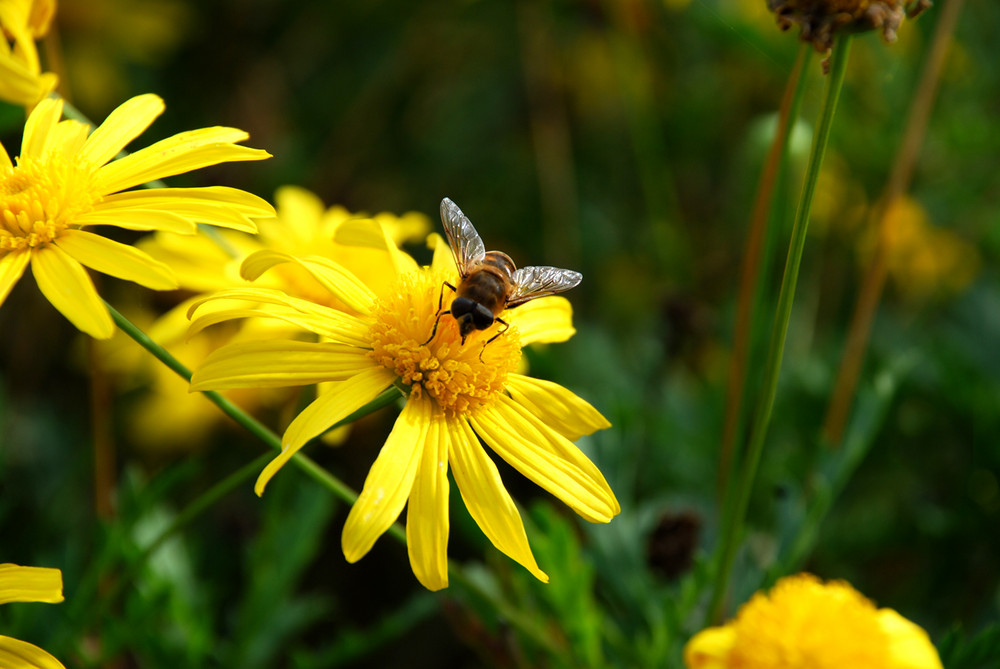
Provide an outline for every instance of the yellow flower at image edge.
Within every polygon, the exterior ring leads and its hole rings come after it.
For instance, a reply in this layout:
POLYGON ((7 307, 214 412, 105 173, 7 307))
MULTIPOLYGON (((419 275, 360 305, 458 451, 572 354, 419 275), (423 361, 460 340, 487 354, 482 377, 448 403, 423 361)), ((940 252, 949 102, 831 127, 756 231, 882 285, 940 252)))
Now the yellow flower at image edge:
POLYGON ((34 41, 46 34, 55 11, 55 0, 0 0, 0 25, 4 38, 0 43, 0 100, 31 108, 55 88, 57 81, 56 74, 41 71, 41 65, 34 41))
MULTIPOLYGON (((469 512, 493 544, 544 582, 548 579, 531 554, 522 520, 480 438, 505 461, 592 522, 607 522, 621 510, 602 473, 571 441, 610 425, 591 405, 559 385, 515 373, 523 344, 563 341, 573 334, 569 302, 560 297, 543 297, 501 315, 511 326, 490 343, 499 326, 471 333, 463 345, 455 320, 442 316, 435 337, 431 340, 444 280, 456 285, 457 273, 450 251, 439 239, 431 268, 422 268, 386 240, 395 261, 397 281, 379 296, 336 263, 321 257, 296 258, 273 252, 259 252, 243 262, 244 277, 254 279, 276 263, 295 262, 307 269, 358 316, 264 289, 228 290, 209 299, 237 299, 269 304, 271 316, 300 325, 320 336, 321 342, 265 341, 229 345, 211 354, 193 376, 192 390, 337 382, 298 415, 282 437, 282 451, 262 472, 255 489, 260 495, 269 479, 310 440, 396 384, 409 389, 406 403, 369 473, 345 524, 341 542, 347 561, 354 562, 364 556, 407 506, 406 533, 411 566, 420 583, 433 591, 448 585, 447 565, 449 466, 469 512)), ((247 315, 244 305, 222 310, 216 310, 193 321, 193 330, 226 318, 247 315)))
POLYGON ((114 325, 84 267, 161 291, 178 287, 170 268, 135 248, 82 229, 89 226, 107 225, 141 231, 158 230, 194 234, 197 222, 254 232, 254 218, 274 216, 273 208, 262 199, 238 189, 224 187, 127 189, 155 180, 228 161, 260 160, 270 156, 267 152, 233 144, 248 138, 245 132, 232 128, 212 127, 177 134, 117 160, 112 160, 127 144, 145 130, 164 109, 163 101, 155 95, 140 95, 119 106, 92 134, 88 125, 72 120, 61 120, 63 101, 43 99, 28 117, 17 163, 12 162, 6 149, 0 146, 0 306, 30 263, 36 282, 47 299, 80 330, 97 338, 110 338, 114 325))
POLYGON ((690 640, 684 650, 684 660, 687 669, 828 669, 943 669, 937 652, 924 630, 891 609, 880 609, 845 582, 823 582, 808 573, 780 579, 768 594, 758 592, 741 609, 736 618, 725 625, 704 630, 690 640))
MULTIPOLYGON (((0 564, 0 604, 15 602, 33 602, 58 603, 63 601, 61 572, 57 569, 34 567, 24 567, 12 564, 0 564)), ((64 665, 47 652, 29 643, 9 637, 0 635, 0 667, 7 669, 64 669, 64 665)))

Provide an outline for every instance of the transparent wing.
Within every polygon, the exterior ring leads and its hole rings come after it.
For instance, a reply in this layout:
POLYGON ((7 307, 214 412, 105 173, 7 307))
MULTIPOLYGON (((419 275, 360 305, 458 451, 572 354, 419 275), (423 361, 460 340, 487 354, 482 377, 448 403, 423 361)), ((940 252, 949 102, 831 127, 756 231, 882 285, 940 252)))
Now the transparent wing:
POLYGON ((470 221, 462 212, 457 205, 448 198, 441 200, 440 211, 443 225, 451 248, 455 257, 460 274, 464 279, 472 267, 482 260, 485 255, 485 245, 470 221))
POLYGON ((577 286, 582 280, 582 274, 576 271, 546 266, 530 266, 516 270, 513 278, 514 288, 507 302, 508 308, 517 306, 532 299, 565 291, 577 286))

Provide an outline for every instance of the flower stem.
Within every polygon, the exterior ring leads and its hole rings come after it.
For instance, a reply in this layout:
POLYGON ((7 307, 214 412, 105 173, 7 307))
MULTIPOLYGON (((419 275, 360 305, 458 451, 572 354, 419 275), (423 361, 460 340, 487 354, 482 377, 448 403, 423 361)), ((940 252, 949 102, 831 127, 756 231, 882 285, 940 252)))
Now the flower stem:
POLYGON ((748 505, 771 415, 782 361, 784 348, 805 241, 812 201, 844 78, 850 49, 850 37, 843 37, 834 45, 831 70, 795 217, 771 335, 761 391, 757 397, 749 439, 731 509, 723 523, 715 583, 708 611, 707 624, 713 624, 719 620, 748 505))
MULTIPOLYGON (((165 349, 154 341, 105 301, 106 306, 116 324, 119 328, 173 371, 186 380, 190 382, 192 372, 165 349)), ((281 440, 279 436, 245 412, 217 391, 203 391, 204 395, 219 407, 223 412, 266 444, 279 451, 281 450, 281 440)), ((357 493, 306 456, 298 452, 292 459, 303 471, 344 501, 352 505, 357 498, 357 493)), ((336 424, 335 427, 352 422, 363 416, 387 405, 396 400, 400 395, 393 389, 389 389, 357 411, 336 424)))
POLYGON ((747 363, 753 337, 753 325, 757 291, 760 281, 764 241, 771 238, 767 233, 772 206, 774 188, 788 152, 786 148, 791 129, 798 114, 804 88, 803 73, 812 51, 809 44, 803 42, 789 76, 778 113, 777 127, 761 175, 753 207, 742 264, 736 317, 734 326, 732 355, 729 370, 725 415, 718 470, 717 491, 719 499, 723 499, 731 476, 735 442, 740 431, 740 415, 746 391, 747 363))

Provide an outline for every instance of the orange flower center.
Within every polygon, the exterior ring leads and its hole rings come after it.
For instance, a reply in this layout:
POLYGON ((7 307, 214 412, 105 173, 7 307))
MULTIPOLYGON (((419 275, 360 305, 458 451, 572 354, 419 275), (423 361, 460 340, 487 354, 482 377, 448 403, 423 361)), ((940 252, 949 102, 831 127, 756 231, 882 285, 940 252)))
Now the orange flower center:
POLYGON ((43 164, 31 158, 19 161, 16 167, 0 169, 0 253, 44 246, 54 240, 67 228, 72 225, 76 217, 91 210, 96 202, 89 188, 89 172, 65 161, 52 157, 43 164))
POLYGON ((441 311, 447 310, 454 293, 443 285, 447 278, 427 270, 419 272, 401 277, 394 290, 377 302, 374 312, 374 323, 370 328, 371 355, 378 363, 395 372, 401 381, 419 396, 426 391, 446 412, 465 413, 489 403, 504 389, 508 372, 515 370, 522 354, 517 330, 495 323, 485 331, 473 331, 462 344, 457 323, 449 314, 438 315, 439 296, 445 291, 441 311), (431 340, 436 322, 438 329, 431 340))

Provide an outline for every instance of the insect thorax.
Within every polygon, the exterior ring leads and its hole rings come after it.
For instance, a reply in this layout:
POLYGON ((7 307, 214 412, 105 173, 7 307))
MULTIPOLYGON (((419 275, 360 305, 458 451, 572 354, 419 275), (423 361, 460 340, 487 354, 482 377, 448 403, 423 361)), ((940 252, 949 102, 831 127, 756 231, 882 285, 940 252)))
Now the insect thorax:
POLYGON ((473 271, 460 283, 457 292, 458 297, 467 299, 483 306, 496 316, 504 309, 509 282, 504 280, 502 271, 494 266, 482 265, 473 271))

